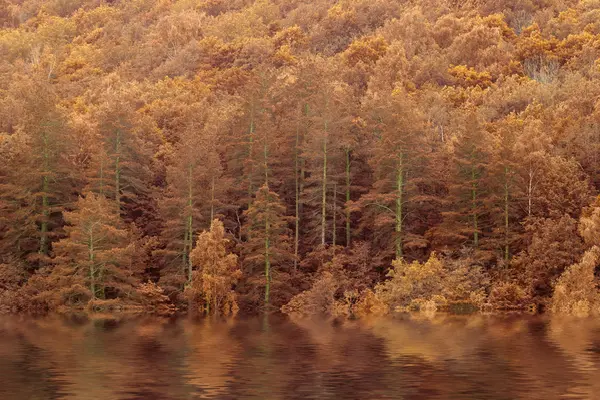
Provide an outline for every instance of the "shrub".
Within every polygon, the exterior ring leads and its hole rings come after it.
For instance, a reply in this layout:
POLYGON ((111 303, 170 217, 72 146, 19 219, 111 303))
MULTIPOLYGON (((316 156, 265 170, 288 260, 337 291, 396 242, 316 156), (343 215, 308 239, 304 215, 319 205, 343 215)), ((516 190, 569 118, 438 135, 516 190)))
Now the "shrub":
POLYGON ((442 283, 444 272, 444 267, 440 259, 433 253, 426 263, 421 264, 417 261, 408 263, 402 259, 397 259, 393 261, 393 268, 389 271, 387 275, 390 279, 375 286, 375 292, 378 298, 390 307, 402 306, 406 306, 414 301, 429 300, 434 294, 441 294, 443 288, 442 283))
POLYGON ((359 316, 374 315, 384 315, 388 313, 389 309, 388 305, 383 302, 372 290, 368 289, 361 293, 358 301, 355 305, 353 310, 355 315, 359 316))
POLYGON ((460 259, 446 262, 447 271, 444 277, 442 295, 450 304, 459 303, 469 303, 479 308, 486 301, 486 289, 490 283, 490 279, 481 266, 471 263, 469 259, 460 259))
POLYGON ((528 294, 527 290, 515 282, 503 281, 494 284, 490 292, 488 300, 492 307, 499 310, 514 310, 526 308, 531 300, 531 296, 528 294))
POLYGON ((333 273, 328 271, 323 271, 314 282, 311 288, 295 296, 285 305, 281 308, 282 312, 288 314, 311 315, 326 314, 333 315, 334 307, 336 300, 335 295, 340 286, 340 281, 336 279, 333 273))
POLYGON ((140 300, 141 305, 144 306, 146 312, 159 315, 166 316, 174 314, 177 308, 172 303, 167 295, 165 295, 162 287, 153 282, 147 281, 149 282, 140 284, 137 290, 140 300))
POLYGON ((597 265, 600 260, 600 247, 594 246, 584 254, 580 262, 569 267, 559 278, 555 286, 551 305, 551 309, 553 313, 570 314, 580 316, 586 316, 590 314, 600 314, 600 294, 598 290, 598 281, 594 274, 597 265))

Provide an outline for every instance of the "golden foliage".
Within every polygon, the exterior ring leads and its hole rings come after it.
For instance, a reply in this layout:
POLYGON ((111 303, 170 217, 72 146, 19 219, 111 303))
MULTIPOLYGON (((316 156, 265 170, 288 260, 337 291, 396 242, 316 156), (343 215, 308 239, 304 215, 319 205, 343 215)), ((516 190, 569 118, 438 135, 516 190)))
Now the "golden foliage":
POLYGON ((598 285, 598 280, 595 276, 595 270, 600 261, 600 247, 594 246, 584 254, 580 262, 569 267, 561 276, 558 280, 555 286, 551 306, 552 312, 560 314, 570 314, 578 316, 587 316, 591 314, 600 314, 600 291, 598 285))
POLYGON ((449 69, 449 73, 455 78, 458 85, 465 87, 477 86, 482 89, 484 89, 488 87, 492 84, 491 79, 491 74, 485 71, 483 72, 478 72, 473 68, 462 65, 458 65, 453 67, 449 69))
MULTIPOLYGON (((546 305, 559 276, 592 245, 600 245, 600 200, 584 210, 599 188, 600 9, 597 0, 557 2, 404 2, 380 0, 300 1, 197 0, 159 1, 38 0, 0 2, 0 201, 0 290, 5 303, 19 309, 112 308, 149 304, 170 310, 164 295, 181 300, 184 289, 192 307, 223 314, 240 306, 255 310, 262 308, 262 293, 273 292, 272 304, 303 312, 342 315, 380 314, 398 306, 435 310, 461 303, 518 309, 530 300, 546 305), (194 251, 194 266, 188 262, 196 235, 217 216, 236 242, 229 245, 222 232, 204 232, 194 251), (242 281, 234 252, 239 255, 246 275, 242 281), (358 239, 369 244, 353 254, 358 239), (394 256, 393 269, 384 276, 394 256), (161 286, 142 282, 158 280, 161 286)), ((556 288, 556 302, 570 286, 567 277, 584 270, 571 267, 556 288)))
POLYGON ((368 65, 373 64, 387 52, 388 45, 382 36, 377 36, 373 37, 367 37, 353 42, 344 53, 346 60, 350 66, 354 66, 358 63, 361 62, 368 65))
POLYGON ((420 263, 416 261, 408 263, 402 259, 393 260, 392 267, 387 274, 389 279, 379 284, 375 288, 375 292, 380 299, 391 307, 402 306, 407 306, 415 301, 425 301, 430 300, 433 296, 442 292, 442 283, 444 270, 444 266, 441 260, 433 253, 425 263, 420 263))
POLYGON ((588 245, 600 246, 600 197, 597 197, 593 204, 589 207, 585 208, 579 220, 578 230, 581 236, 588 245))
POLYGON ((213 220, 210 231, 205 231, 201 233, 191 254, 191 261, 197 269, 193 274, 191 281, 185 290, 185 295, 195 308, 208 314, 236 314, 239 308, 236 299, 236 295, 232 288, 242 274, 241 270, 237 268, 237 256, 227 252, 226 246, 228 241, 225 237, 223 223, 218 220, 213 220))
POLYGON ((528 305, 530 298, 525 288, 514 282, 505 282, 501 281, 493 284, 489 297, 489 302, 493 308, 501 310, 523 310, 528 305))

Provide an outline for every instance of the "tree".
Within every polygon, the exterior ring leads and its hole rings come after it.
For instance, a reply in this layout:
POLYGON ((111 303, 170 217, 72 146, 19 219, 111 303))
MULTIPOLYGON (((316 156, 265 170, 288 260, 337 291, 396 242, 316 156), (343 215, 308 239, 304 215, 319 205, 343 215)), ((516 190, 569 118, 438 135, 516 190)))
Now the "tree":
POLYGON ((582 254, 584 250, 583 242, 577 232, 577 221, 566 214, 561 217, 554 219, 550 218, 544 219, 529 219, 525 227, 525 234, 529 237, 526 248, 513 259, 511 264, 518 270, 518 277, 536 300, 544 299, 551 295, 553 284, 568 266, 574 264, 582 254))
POLYGON ((61 236, 60 230, 62 223, 61 212, 70 199, 74 177, 67 160, 68 144, 68 131, 62 114, 56 105, 57 95, 54 88, 43 75, 44 65, 36 65, 31 76, 14 75, 9 99, 13 102, 14 109, 19 111, 19 122, 13 134, 6 138, 3 144, 6 159, 11 162, 12 168, 4 168, 4 179, 0 186, 0 193, 2 213, 7 223, 2 242, 5 251, 33 261, 40 260, 48 261, 52 242, 61 236))
POLYGON ((587 316, 592 313, 596 315, 600 313, 600 293, 598 290, 598 284, 595 272, 597 266, 600 259, 600 250, 597 246, 593 246, 592 248, 585 252, 580 262, 572 265, 561 275, 556 284, 554 290, 551 307, 552 312, 560 314, 569 314, 581 316, 587 316))
POLYGON ((352 105, 350 87, 335 77, 335 64, 324 59, 315 58, 313 67, 317 71, 310 81, 316 81, 318 87, 309 98, 306 112, 310 121, 310 127, 304 137, 303 159, 306 163, 302 202, 305 215, 305 240, 307 245, 327 245, 337 241, 337 223, 338 213, 342 214, 344 201, 342 196, 337 197, 337 188, 345 186, 347 160, 344 146, 348 148, 349 143, 337 140, 347 135, 351 125, 351 113, 352 105))
POLYGON ((90 189, 114 200, 115 209, 128 221, 132 222, 141 214, 136 208, 137 203, 145 196, 149 195, 150 165, 151 156, 149 143, 155 138, 148 134, 144 135, 143 124, 139 123, 131 98, 135 96, 135 87, 124 88, 118 77, 112 77, 104 83, 109 87, 101 94, 102 102, 95 108, 94 113, 99 132, 100 142, 94 162, 90 168, 90 181, 95 184, 90 189), (119 89, 112 89, 111 84, 116 84, 119 89))
POLYGON ((191 253, 191 263, 196 268, 188 285, 185 290, 185 295, 195 306, 209 314, 225 314, 236 313, 238 309, 236 294, 232 288, 243 273, 238 268, 238 257, 234 254, 228 253, 227 248, 228 241, 225 237, 225 232, 222 221, 215 219, 212 223, 209 231, 203 231, 199 236, 194 249, 191 253))
POLYGON ((50 274, 50 279, 55 280, 60 286, 54 290, 69 292, 75 292, 77 287, 84 293, 88 293, 91 299, 105 299, 120 298, 126 300, 133 294, 135 282, 133 275, 133 261, 132 257, 134 249, 130 233, 124 228, 119 216, 115 213, 111 201, 102 196, 87 192, 84 196, 79 198, 73 211, 64 213, 66 224, 65 229, 67 236, 56 243, 54 247, 55 256, 53 260, 56 265, 50 274))
POLYGON ((485 201, 490 189, 485 186, 488 172, 488 147, 490 143, 485 131, 481 126, 477 113, 473 110, 461 110, 457 116, 457 134, 452 149, 452 162, 454 166, 452 173, 448 180, 448 195, 444 202, 449 206, 442 212, 444 219, 443 224, 432 229, 432 236, 438 241, 447 245, 455 246, 468 243, 474 248, 479 248, 482 234, 488 227, 485 223, 486 213, 490 211, 485 207, 485 201))
POLYGON ((490 247, 499 249, 503 260, 507 264, 512 254, 511 246, 516 239, 517 233, 513 227, 514 221, 518 221, 522 215, 517 214, 518 208, 515 203, 519 200, 519 195, 517 183, 517 178, 520 171, 519 160, 515 158, 515 148, 519 132, 523 129, 523 121, 514 115, 510 115, 504 120, 491 126, 494 143, 489 167, 490 171, 489 182, 492 192, 489 206, 492 211, 491 220, 493 225, 492 236, 492 242, 490 247))
POLYGON ((210 227, 210 221, 215 218, 220 195, 227 189, 226 183, 222 176, 220 156, 217 152, 217 134, 214 127, 204 121, 204 125, 192 124, 183 132, 171 155, 171 164, 167 168, 165 193, 159 204, 163 223, 161 235, 165 248, 155 252, 161 259, 164 267, 163 275, 169 273, 175 286, 182 287, 184 282, 190 282, 192 278, 192 264, 190 255, 197 231, 210 227))
MULTIPOLYGON (((411 234, 406 232, 407 206, 413 202, 410 196, 418 196, 417 183, 421 178, 426 143, 422 117, 404 91, 397 89, 391 92, 373 94, 374 101, 370 103, 367 111, 372 119, 374 134, 369 162, 374 173, 374 181, 368 194, 362 196, 357 205, 362 215, 362 225, 372 231, 375 241, 385 248, 394 248, 395 258, 402 258, 404 246, 411 234)), ((416 234, 412 236, 414 245, 416 234)))
POLYGON ((267 185, 263 185, 256 193, 253 201, 249 208, 244 212, 246 223, 243 229, 247 239, 242 245, 241 252, 245 269, 245 274, 249 276, 255 276, 259 266, 263 271, 264 302, 265 307, 269 307, 271 303, 272 291, 272 281, 284 280, 284 275, 288 269, 288 264, 292 262, 291 243, 288 225, 290 218, 285 216, 285 206, 281 203, 277 194, 271 191, 267 185))

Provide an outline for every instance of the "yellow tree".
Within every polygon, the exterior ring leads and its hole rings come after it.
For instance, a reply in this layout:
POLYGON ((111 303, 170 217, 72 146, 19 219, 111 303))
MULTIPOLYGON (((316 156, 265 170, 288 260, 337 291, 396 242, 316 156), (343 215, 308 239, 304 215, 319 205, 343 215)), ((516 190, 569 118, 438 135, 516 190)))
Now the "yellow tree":
POLYGON ((185 291, 186 297, 196 306, 208 314, 225 314, 236 313, 238 309, 235 293, 232 288, 243 273, 238 267, 238 257, 228 252, 227 247, 228 241, 225 237, 225 230, 222 222, 216 219, 212 223, 209 231, 204 231, 200 234, 195 247, 191 254, 191 262, 197 269, 193 272, 191 280, 185 291))

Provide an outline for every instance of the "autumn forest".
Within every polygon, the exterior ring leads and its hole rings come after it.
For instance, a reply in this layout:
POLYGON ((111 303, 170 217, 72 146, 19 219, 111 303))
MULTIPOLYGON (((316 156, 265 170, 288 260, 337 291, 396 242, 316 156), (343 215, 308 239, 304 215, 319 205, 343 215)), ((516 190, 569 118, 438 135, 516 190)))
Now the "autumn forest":
POLYGON ((5 311, 134 310, 164 314, 187 310, 211 314, 249 313, 281 310, 286 313, 355 316, 405 310, 522 310, 589 315, 600 312, 600 145, 600 0, 459 0, 131 0, 0 0, 0 308, 5 311))

